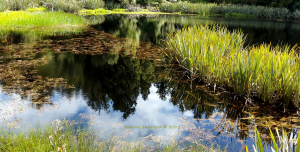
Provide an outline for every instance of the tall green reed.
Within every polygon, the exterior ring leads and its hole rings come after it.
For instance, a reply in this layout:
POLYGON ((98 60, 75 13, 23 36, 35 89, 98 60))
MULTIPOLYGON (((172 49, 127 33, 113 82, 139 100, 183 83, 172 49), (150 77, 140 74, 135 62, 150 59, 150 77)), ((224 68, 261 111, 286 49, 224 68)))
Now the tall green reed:
POLYGON ((243 48, 245 37, 241 31, 237 30, 230 31, 224 27, 218 27, 216 24, 210 27, 206 25, 198 25, 196 26, 183 28, 182 30, 168 35, 168 40, 166 41, 166 45, 169 49, 168 56, 172 58, 193 75, 197 74, 198 77, 207 84, 219 85, 225 88, 231 88, 237 95, 244 96, 248 98, 257 97, 265 102, 272 103, 276 101, 284 101, 285 106, 289 106, 290 101, 297 105, 299 99, 300 73, 299 58, 297 53, 298 49, 296 46, 292 47, 288 46, 276 46, 274 47, 270 44, 265 44, 243 48))
MULTIPOLYGON (((278 147, 277 142, 273 133, 269 127, 270 134, 273 144, 271 147, 272 152, 288 152, 296 150, 296 152, 299 152, 300 150, 300 132, 298 132, 297 140, 295 149, 292 148, 294 147, 291 147, 291 144, 288 137, 287 133, 286 133, 283 128, 282 131, 281 135, 280 135, 277 127, 276 130, 278 141, 279 146, 278 147)), ((258 131, 256 127, 255 128, 255 145, 253 145, 254 152, 264 152, 264 147, 258 131)), ((247 145, 245 148, 246 152, 249 152, 247 145)))

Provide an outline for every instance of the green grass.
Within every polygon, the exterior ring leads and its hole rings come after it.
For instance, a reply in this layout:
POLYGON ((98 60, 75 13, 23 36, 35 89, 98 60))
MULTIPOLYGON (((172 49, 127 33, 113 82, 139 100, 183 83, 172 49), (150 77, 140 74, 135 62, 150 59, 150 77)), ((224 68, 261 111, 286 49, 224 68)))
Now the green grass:
POLYGON ((60 12, 36 12, 16 11, 12 11, 10 12, 4 12, 0 13, 0 25, 2 30, 11 30, 26 29, 39 28, 44 27, 42 28, 53 27, 57 28, 60 27, 72 27, 77 26, 77 27, 86 25, 84 20, 82 17, 71 14, 60 12))
POLYGON ((223 88, 231 90, 235 92, 235 94, 246 97, 249 99, 256 97, 267 103, 282 102, 287 108, 291 102, 297 105, 299 101, 300 85, 300 61, 297 53, 299 49, 297 47, 281 46, 272 47, 271 44, 265 44, 243 48, 245 37, 241 31, 235 30, 231 32, 224 27, 215 26, 211 27, 202 25, 198 25, 192 27, 184 28, 180 31, 169 35, 169 39, 166 42, 166 46, 170 49, 167 55, 176 61, 184 68, 207 84, 214 86, 218 85, 223 88))
POLYGON ((286 8, 277 8, 273 7, 257 6, 243 5, 223 4, 219 5, 211 3, 212 4, 206 3, 196 3, 181 2, 177 3, 162 3, 158 9, 162 12, 171 12, 169 13, 178 12, 183 12, 189 14, 203 14, 201 15, 219 14, 223 15, 230 14, 241 14, 246 15, 250 17, 255 17, 269 19, 290 19, 299 20, 300 16, 299 11, 295 10, 297 11, 292 12, 290 11, 286 8))
POLYGON ((81 151, 107 151, 111 152, 116 151, 124 151, 128 152, 135 151, 197 151, 207 151, 213 147, 207 148, 199 144, 194 144, 180 149, 178 143, 171 142, 154 148, 148 147, 142 142, 127 142, 119 141, 114 138, 104 140, 97 136, 97 132, 93 130, 86 128, 81 128, 76 123, 72 123, 65 121, 56 120, 51 124, 42 126, 38 125, 27 130, 16 130, 0 128, 0 151, 81 151))

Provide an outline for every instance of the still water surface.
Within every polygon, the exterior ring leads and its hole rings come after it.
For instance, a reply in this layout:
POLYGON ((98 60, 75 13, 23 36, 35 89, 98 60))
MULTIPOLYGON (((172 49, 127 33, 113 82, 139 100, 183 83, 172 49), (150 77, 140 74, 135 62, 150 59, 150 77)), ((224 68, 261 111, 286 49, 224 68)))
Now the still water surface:
MULTIPOLYGON (((3 82, 0 88, 1 122, 17 127, 25 128, 30 125, 35 126, 36 123, 49 123, 56 119, 83 120, 86 126, 95 128, 103 138, 110 138, 114 135, 119 136, 126 135, 126 137, 119 140, 134 141, 146 138, 155 143, 159 139, 163 142, 173 139, 186 142, 203 141, 209 141, 208 145, 212 143, 219 145, 223 149, 231 151, 241 151, 246 144, 251 149, 253 142, 253 128, 257 125, 259 130, 264 136, 268 137, 268 127, 274 128, 283 126, 289 133, 289 137, 294 137, 298 131, 299 118, 296 114, 286 117, 279 112, 271 110, 267 107, 252 106, 246 106, 242 103, 237 101, 232 102, 232 98, 213 95, 202 90, 195 90, 195 86, 191 89, 190 85, 181 83, 180 78, 170 74, 167 67, 156 63, 152 60, 142 59, 130 56, 125 56, 115 52, 101 53, 100 55, 74 54, 71 49, 61 49, 60 52, 64 51, 67 53, 53 53, 60 47, 70 45, 79 49, 87 50, 100 45, 94 42, 88 45, 86 40, 92 40, 89 30, 85 31, 82 35, 72 34, 53 36, 10 32, 0 35, 1 47, 23 46, 23 43, 32 44, 38 41, 51 40, 46 54, 53 57, 47 59, 47 64, 35 67, 36 75, 52 78, 62 78, 73 88, 55 87, 44 92, 51 97, 49 103, 33 103, 30 98, 16 93, 8 93, 3 89, 7 84, 3 82), (129 128, 131 126, 141 128, 129 128), (78 41, 83 44, 77 45, 78 41), (156 128, 145 128, 151 126, 156 128)), ((87 17, 93 21, 92 28, 118 37, 127 38, 121 41, 130 40, 130 45, 140 49, 152 49, 149 45, 140 45, 145 42, 152 45, 161 46, 168 33, 189 25, 214 23, 227 26, 230 30, 241 29, 247 36, 246 45, 252 44, 269 43, 295 44, 300 42, 300 22, 294 21, 283 21, 237 18, 162 15, 154 16, 138 16, 108 15, 87 17), (131 45, 133 40, 135 45, 131 45)), ((15 60, 2 58, 0 63, 5 64, 15 60)), ((101 40, 101 45, 106 45, 108 40, 101 40)), ((117 39, 112 43, 116 44, 121 40, 117 39)), ((267 146, 272 142, 267 139, 267 146)), ((35 58, 46 55, 42 53, 35 58)), ((42 47, 31 47, 37 49, 42 47)))

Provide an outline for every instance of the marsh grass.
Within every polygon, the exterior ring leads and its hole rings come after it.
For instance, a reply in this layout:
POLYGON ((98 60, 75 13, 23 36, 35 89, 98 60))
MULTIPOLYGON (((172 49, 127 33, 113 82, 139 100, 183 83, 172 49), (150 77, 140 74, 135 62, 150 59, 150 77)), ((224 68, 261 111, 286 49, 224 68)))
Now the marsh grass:
POLYGON ((9 30, 13 30, 31 28, 39 28, 44 27, 42 28, 51 27, 68 27, 77 26, 77 27, 86 25, 84 20, 82 17, 71 14, 60 12, 35 12, 17 11, 13 11, 11 12, 6 12, 0 13, 0 25, 2 30, 9 29, 9 30))
POLYGON ((277 8, 261 6, 240 5, 226 4, 219 5, 215 4, 199 3, 195 3, 182 2, 178 3, 162 3, 158 9, 162 12, 183 12, 189 14, 200 14, 202 15, 219 14, 223 15, 228 14, 242 14, 247 16, 270 19, 293 19, 298 20, 299 18, 299 11, 295 10, 297 11, 292 12, 285 8, 277 8))
MULTIPOLYGON (((159 144, 158 147, 147 147, 147 144, 140 142, 132 142, 120 141, 113 137, 109 139, 104 140, 97 136, 97 131, 86 128, 80 128, 81 125, 76 122, 64 121, 59 120, 55 120, 52 124, 40 125, 35 126, 37 127, 32 127, 27 130, 17 130, 0 128, 0 151, 110 151, 129 151, 127 152, 136 151, 208 151, 214 147, 205 147, 199 144, 187 145, 180 149, 178 142, 172 142, 165 144, 159 144)), ((218 152, 222 150, 217 149, 218 152)))
POLYGON ((182 30, 169 35, 165 45, 169 48, 168 56, 176 61, 193 75, 200 78, 204 82, 209 85, 214 87, 218 86, 222 88, 232 90, 238 95, 243 96, 249 99, 256 97, 267 103, 272 103, 280 101, 284 103, 284 108, 288 107, 290 102, 297 105, 299 101, 300 71, 298 52, 298 47, 282 46, 276 46, 274 47, 270 44, 265 44, 253 46, 245 48, 243 46, 245 39, 244 34, 238 30, 229 31, 227 28, 214 25, 210 27, 206 25, 198 25, 196 26, 183 28, 182 30))

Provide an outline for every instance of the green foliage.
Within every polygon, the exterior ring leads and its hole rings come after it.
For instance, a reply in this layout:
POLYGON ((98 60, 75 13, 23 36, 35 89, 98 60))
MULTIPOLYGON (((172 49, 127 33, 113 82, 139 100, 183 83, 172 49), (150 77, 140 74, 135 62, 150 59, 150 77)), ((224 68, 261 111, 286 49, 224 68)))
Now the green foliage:
POLYGON ((162 12, 171 12, 169 13, 176 12, 180 12, 180 11, 191 14, 199 14, 206 13, 206 14, 210 13, 213 8, 217 7, 217 5, 215 4, 194 4, 186 2, 180 2, 178 3, 164 3, 160 5, 159 10, 162 12))
POLYGON ((7 6, 5 2, 6 1, 1 0, 3 1, 0 1, 0 12, 2 12, 6 10, 7 6))
POLYGON ((294 1, 296 2, 292 5, 292 9, 295 10, 300 10, 300 1, 294 1))
POLYGON ((296 10, 293 12, 293 16, 295 20, 300 20, 300 10, 296 10))
POLYGON ((125 12, 127 10, 123 9, 113 9, 114 12, 125 12))
POLYGON ((220 5, 208 3, 210 4, 200 3, 195 4, 186 2, 180 2, 178 3, 165 3, 161 4, 159 8, 161 12, 182 12, 190 14, 201 14, 205 15, 212 14, 234 14, 232 13, 247 15, 253 17, 253 16, 261 18, 274 19, 296 19, 294 14, 286 8, 267 7, 263 6, 238 5, 228 4, 222 4, 220 5))
POLYGON ((103 8, 105 4, 103 0, 81 0, 82 4, 82 8, 87 9, 94 9, 103 8))
POLYGON ((198 77, 203 81, 209 84, 215 84, 232 88, 237 95, 244 96, 249 98, 256 96, 265 102, 272 103, 282 101, 287 107, 292 100, 294 104, 297 104, 299 100, 300 73, 299 58, 296 53, 298 49, 295 47, 291 48, 287 46, 280 47, 280 46, 273 47, 269 44, 265 44, 243 48, 245 38, 241 31, 236 31, 230 32, 224 27, 211 26, 211 28, 207 26, 200 25, 192 27, 184 28, 182 30, 170 35, 168 40, 165 42, 170 51, 168 55, 180 64, 184 68, 191 72, 191 74, 198 74, 198 77))

